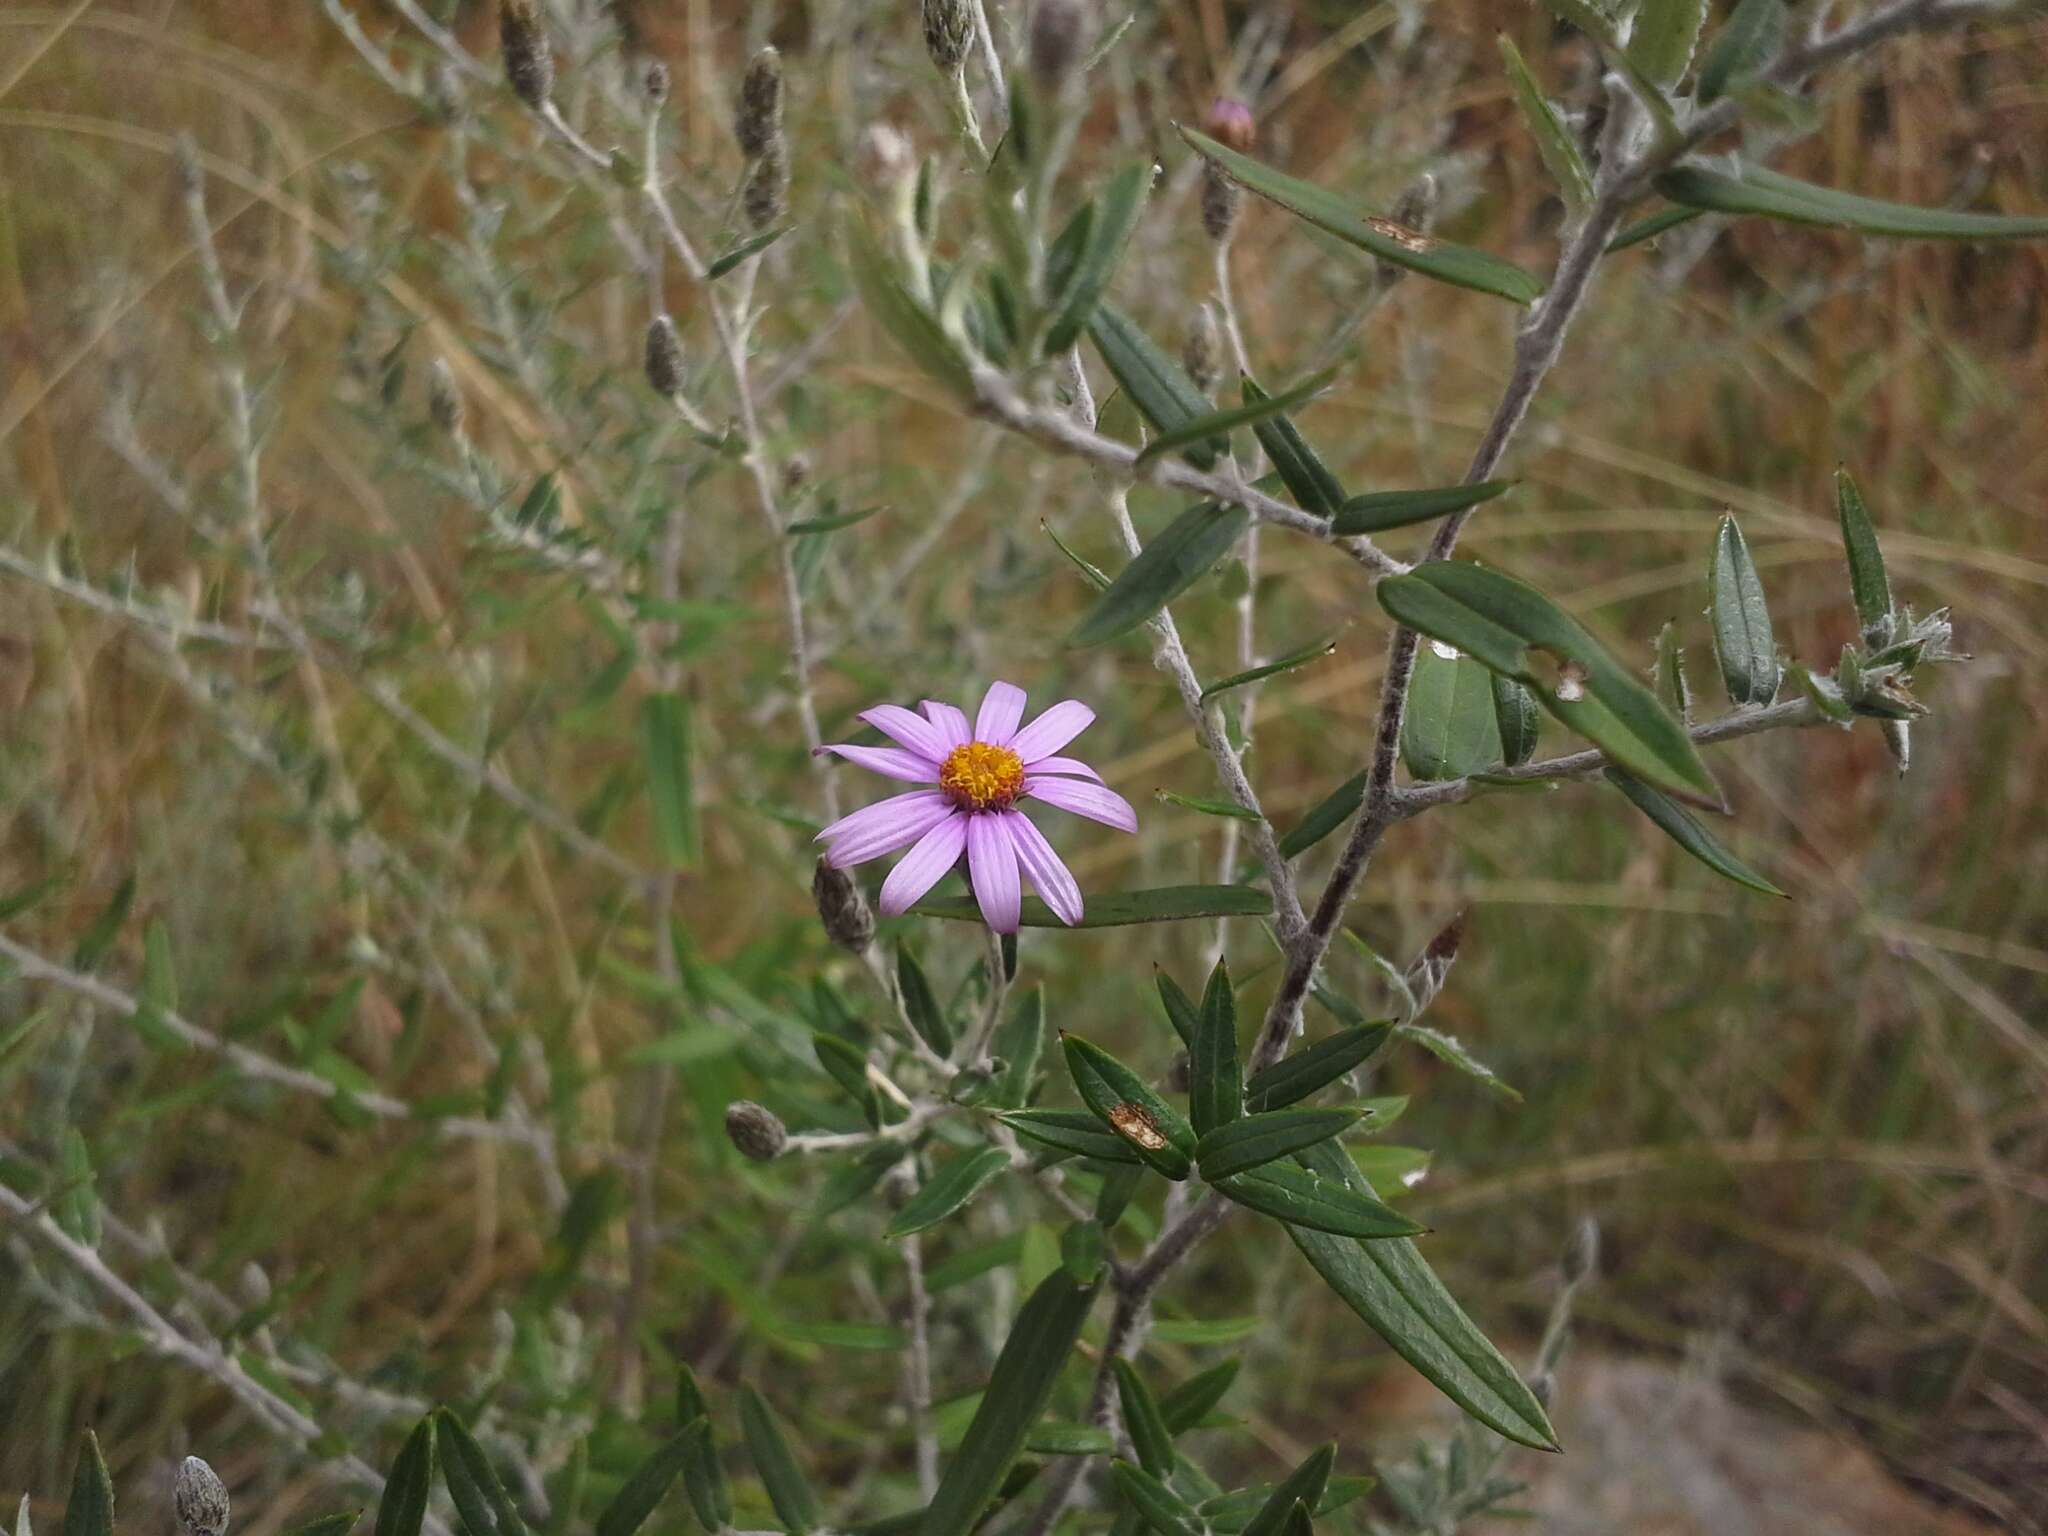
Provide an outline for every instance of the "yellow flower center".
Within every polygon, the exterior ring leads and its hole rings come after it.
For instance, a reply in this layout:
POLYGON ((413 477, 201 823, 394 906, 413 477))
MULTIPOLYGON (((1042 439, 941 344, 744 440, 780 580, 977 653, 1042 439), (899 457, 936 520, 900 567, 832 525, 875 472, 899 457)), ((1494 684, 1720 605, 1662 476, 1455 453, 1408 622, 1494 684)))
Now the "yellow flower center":
POLYGON ((1024 783, 1024 766, 1018 754, 1009 748, 975 741, 951 750, 941 762, 938 781, 941 789, 961 808, 979 811, 1010 808, 1020 793, 1024 783))

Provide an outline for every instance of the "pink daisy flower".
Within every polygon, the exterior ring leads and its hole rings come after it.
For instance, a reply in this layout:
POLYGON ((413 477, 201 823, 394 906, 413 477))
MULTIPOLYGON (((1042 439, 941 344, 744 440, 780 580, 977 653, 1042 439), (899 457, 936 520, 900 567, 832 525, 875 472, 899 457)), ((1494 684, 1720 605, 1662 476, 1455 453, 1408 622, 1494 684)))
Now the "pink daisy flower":
POLYGON ((991 684, 971 728, 965 714, 953 706, 925 700, 920 713, 892 705, 876 706, 858 717, 898 744, 889 748, 831 744, 819 749, 901 781, 931 786, 854 811, 820 832, 829 864, 844 869, 909 847, 882 886, 878 905, 886 915, 901 915, 965 856, 972 887, 987 925, 997 933, 1014 933, 1020 925, 1022 880, 1027 878, 1052 911, 1068 926, 1080 921, 1084 904, 1076 881, 1037 827, 1015 805, 1029 797, 1127 832, 1136 832, 1136 812, 1083 762, 1056 754, 1094 720, 1093 710, 1074 699, 1059 702, 1019 729, 1027 695, 1009 682, 991 684))

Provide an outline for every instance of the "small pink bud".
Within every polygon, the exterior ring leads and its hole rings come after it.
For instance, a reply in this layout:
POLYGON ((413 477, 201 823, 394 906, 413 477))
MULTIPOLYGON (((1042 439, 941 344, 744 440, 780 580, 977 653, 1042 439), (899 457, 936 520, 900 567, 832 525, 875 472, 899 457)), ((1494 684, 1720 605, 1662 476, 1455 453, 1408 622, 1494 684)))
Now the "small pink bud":
POLYGON ((1235 98, 1219 96, 1210 105, 1204 126, 1206 134, 1239 153, 1249 152, 1255 140, 1256 126, 1250 107, 1235 98))

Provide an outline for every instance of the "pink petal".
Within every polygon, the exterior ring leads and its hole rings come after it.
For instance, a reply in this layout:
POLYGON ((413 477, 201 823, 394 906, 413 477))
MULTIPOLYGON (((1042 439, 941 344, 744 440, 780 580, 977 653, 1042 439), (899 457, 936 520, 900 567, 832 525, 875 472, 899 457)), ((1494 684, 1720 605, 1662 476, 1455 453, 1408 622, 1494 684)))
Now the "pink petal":
POLYGON ((973 739, 965 713, 954 706, 926 699, 921 708, 948 750, 967 744, 973 739))
POLYGON ((1083 901, 1077 882, 1039 829, 1023 813, 1014 810, 1002 813, 1002 819, 1009 833, 1021 870, 1052 911, 1069 927, 1078 923, 1083 913, 1083 901))
POLYGON ((863 712, 857 717, 910 750, 929 758, 936 764, 950 748, 942 734, 926 719, 908 709, 892 705, 880 705, 863 712))
POLYGON ((895 779, 916 783, 936 783, 938 776, 937 765, 921 754, 898 748, 865 747, 847 744, 828 744, 819 749, 895 779))
POLYGON ((1027 766, 1059 750, 1085 729, 1095 718, 1093 710, 1077 700, 1067 700, 1053 705, 1012 738, 1009 744, 1027 766))
POLYGON ((818 840, 827 842, 827 859, 834 867, 847 868, 905 847, 924 835, 932 826, 950 816, 955 809, 948 797, 933 790, 895 796, 842 817, 818 834, 818 840))
POLYGON ((1035 775, 1063 775, 1084 778, 1099 783, 1103 782, 1101 775, 1088 765, 1075 758, 1060 756, 1042 757, 1032 764, 1027 775, 1027 784, 1035 775))
POLYGON ((996 934, 1014 934, 1020 925, 1021 895, 1017 855, 1003 815, 981 814, 967 818, 967 842, 970 878, 985 921, 996 934))
POLYGON ((969 817, 949 807, 952 813, 929 829, 892 870, 881 888, 878 905, 883 915, 900 915, 929 891, 957 862, 966 845, 969 817))
POLYGON ((1026 782, 1025 794, 1060 808, 1127 832, 1134 832, 1138 829, 1136 815, 1129 803, 1113 791, 1102 785, 1074 779, 1046 778, 1026 782))
POLYGON ((1025 691, 1003 680, 991 684, 981 703, 974 727, 974 739, 993 745, 1007 745, 1018 727, 1026 701, 1025 691))

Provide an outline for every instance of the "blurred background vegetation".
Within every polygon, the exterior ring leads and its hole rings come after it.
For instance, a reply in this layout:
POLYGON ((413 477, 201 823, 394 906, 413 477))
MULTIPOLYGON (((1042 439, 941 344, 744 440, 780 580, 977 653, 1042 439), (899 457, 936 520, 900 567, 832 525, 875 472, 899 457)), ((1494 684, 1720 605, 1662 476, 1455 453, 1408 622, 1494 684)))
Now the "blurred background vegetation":
MULTIPOLYGON (((600 1476, 663 1421, 668 1361, 760 1384, 798 1427, 839 1510, 900 1508, 908 1451, 896 1402, 895 1265, 871 1210, 814 1217, 829 1165, 743 1164, 720 1131, 728 1100, 757 1097, 798 1125, 834 1124, 826 1081, 791 1064, 835 959, 807 898, 816 791, 790 704, 774 563, 735 466, 672 434, 639 372, 647 292, 613 241, 614 208, 559 170, 497 83, 491 7, 428 4, 486 67, 456 128, 381 85, 317 4, 89 0, 0 10, 0 531, 0 893, 51 885, 5 920, 10 940, 81 966, 134 993, 154 929, 182 1016, 333 1080, 463 1112, 518 1101, 557 1133, 569 1218, 526 1150, 321 1107, 19 976, 0 985, 0 1149, 10 1185, 62 1193, 88 1168, 109 1262, 170 1314, 211 1307, 253 1373, 323 1359, 281 1386, 379 1466, 401 1430, 378 1394, 491 1404, 527 1443, 594 1423, 600 1476), (455 770, 377 700, 381 688, 629 860, 652 856, 635 699, 646 680, 575 541, 631 572, 676 497, 689 503, 672 655, 692 701, 703 852, 676 899, 683 984, 662 985, 639 888, 455 770), (191 640, 182 666, 126 620, 54 589, 166 593, 238 627, 252 604, 200 286, 173 150, 195 140, 257 400, 271 562, 301 616, 340 636, 331 668, 191 640), (638 1276, 624 1236, 650 1071, 673 1075, 650 1188, 660 1242, 638 1276), (449 361, 502 507, 482 512, 426 401, 433 360, 449 361), (538 558, 502 515, 547 474, 563 534, 538 558)), ((1391 1060, 1374 1091, 1415 1096, 1392 1139, 1429 1157, 1409 1199, 1453 1288, 1504 1342, 1534 1336, 1574 1220, 1598 1214, 1606 1255, 1579 1321, 1600 1347, 1685 1360, 1774 1411, 1860 1439, 1931 1495, 2023 1529, 2048 1485, 2048 1038, 2047 843, 2042 249, 1928 247, 1753 224, 1682 233, 1614 260, 1511 462, 1521 488, 1474 523, 1471 548, 1555 592, 1640 663, 1668 619, 1709 676, 1704 569, 1717 517, 1742 518, 1789 652, 1824 667, 1854 631, 1827 484, 1838 461, 1856 469, 1907 601, 1950 606, 1975 665, 1945 674, 1902 780, 1871 729, 1773 734, 1719 751, 1732 847, 1793 894, 1778 904, 1714 881, 1599 786, 1478 801, 1397 828, 1350 925, 1397 962, 1462 908, 1471 926, 1437 1017, 1526 1095, 1507 1103, 1419 1055, 1391 1060)), ((719 229, 739 163, 726 126, 740 63, 773 40, 788 68, 795 230, 764 259, 758 369, 813 514, 884 508, 806 552, 827 739, 877 699, 972 698, 992 675, 1094 704, 1090 759, 1142 809, 1140 838, 1060 836, 1090 890, 1212 879, 1221 824, 1148 798, 1213 790, 1170 687, 1136 644, 1071 654, 1059 638, 1088 599, 1040 523, 1103 561, 1116 549, 1091 477, 954 414, 858 312, 841 260, 863 128, 892 121, 945 161, 954 202, 973 201, 911 5, 617 2, 618 21, 675 75, 675 171, 696 229, 719 229)), ((1494 51, 1505 30, 1568 105, 1590 99, 1591 58, 1531 6, 1148 3, 1105 63, 1072 178, 1154 151, 1169 167, 1117 294, 1159 336, 1178 337, 1209 284, 1189 162, 1167 125, 1255 86, 1262 156, 1381 209, 1427 168, 1444 186, 1443 232, 1545 268, 1559 216, 1494 51)), ((1369 265, 1256 203, 1233 252, 1249 351, 1268 380, 1295 377, 1336 336, 1351 364, 1302 424, 1355 488, 1453 480, 1504 378, 1508 309, 1411 279, 1346 338, 1369 265)), ((153 1355, 23 1231, 0 1226, 0 1490, 60 1491, 81 1428, 96 1424, 121 1484, 203 1448, 261 1532, 332 1496, 207 1377, 153 1355)), ((1812 179, 1892 198, 2013 210, 2048 207, 2048 29, 2020 21, 1896 45, 1825 94, 1818 133, 1779 162, 1812 179)), ((1242 1332, 1247 1466, 1334 1434, 1370 1439, 1397 1362, 1250 1227, 1227 1230, 1165 1293, 1157 1357, 1182 1372, 1242 1332)), ((1384 625, 1359 571, 1306 543, 1268 538, 1259 579, 1263 652, 1340 632, 1335 655, 1266 688, 1250 768, 1283 827, 1363 762, 1384 625)), ((1211 934, 1024 935, 1053 1020, 1165 1065, 1151 965, 1195 981, 1211 934)), ((941 1307, 940 1396, 980 1383, 1012 1280, 996 1270, 992 1305, 941 1307)), ((930 1245, 934 1264, 1047 1215, 1020 1182, 930 1245)), ((1212 580, 1182 605, 1204 675, 1233 670, 1228 595, 1212 580)), ((916 935, 945 986, 971 976, 980 948, 968 928, 916 935)), ((364 2, 360 22, 407 69, 432 67, 401 16, 364 2)), ((695 380, 712 372, 698 293, 666 283, 695 380)), ((594 111, 607 48, 565 71, 565 111, 594 111)), ((1263 942, 1247 932, 1232 951, 1259 1000, 1263 942)), ((1142 528, 1174 506, 1139 493, 1142 528)))

